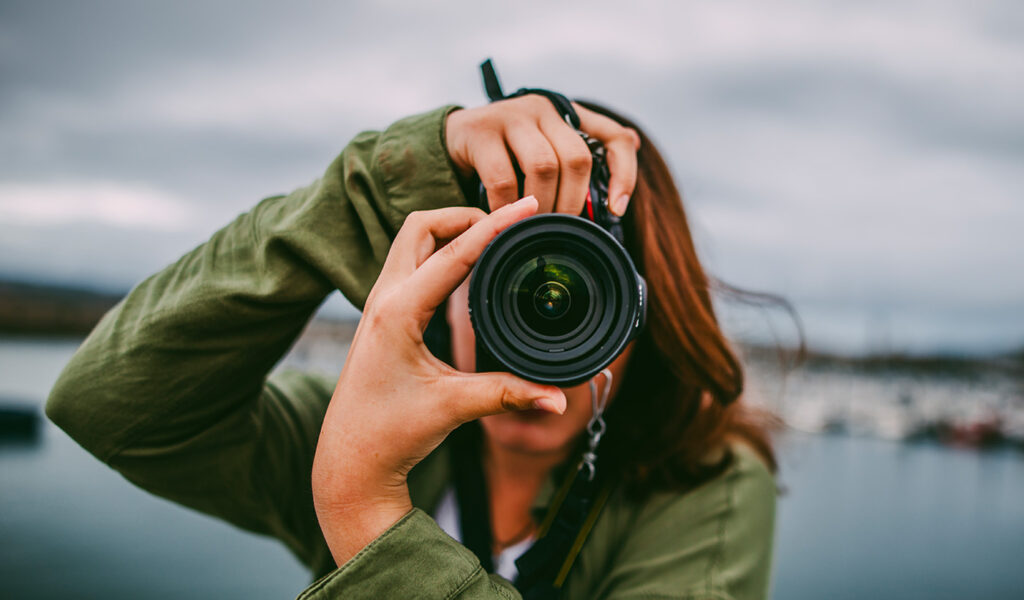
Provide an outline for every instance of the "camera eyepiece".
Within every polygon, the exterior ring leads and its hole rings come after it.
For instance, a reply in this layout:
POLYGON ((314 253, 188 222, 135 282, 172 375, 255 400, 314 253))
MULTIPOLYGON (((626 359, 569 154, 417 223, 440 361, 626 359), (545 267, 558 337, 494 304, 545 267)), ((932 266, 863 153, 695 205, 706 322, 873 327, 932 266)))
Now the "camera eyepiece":
POLYGON ((562 214, 546 214, 529 217, 507 228, 487 246, 474 268, 470 282, 469 309, 477 340, 477 370, 506 370, 529 380, 566 387, 585 382, 606 367, 641 330, 646 310, 645 285, 624 248, 608 232, 584 218, 562 214))

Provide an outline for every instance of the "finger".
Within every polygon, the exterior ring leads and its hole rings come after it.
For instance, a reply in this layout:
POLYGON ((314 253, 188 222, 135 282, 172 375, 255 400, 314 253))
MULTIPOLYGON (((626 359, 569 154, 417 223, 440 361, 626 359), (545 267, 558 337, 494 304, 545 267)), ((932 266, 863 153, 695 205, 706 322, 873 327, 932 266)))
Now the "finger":
POLYGON ((638 168, 637 155, 634 145, 630 139, 617 138, 605 144, 606 154, 610 173, 608 193, 609 207, 614 214, 620 217, 624 215, 636 184, 638 168))
POLYGON ((386 282, 406 279, 440 247, 456 237, 487 216, 481 209, 467 207, 451 207, 433 210, 413 212, 407 217, 392 244, 377 282, 386 282))
POLYGON ((577 105, 577 111, 581 120, 581 129, 600 140, 606 149, 610 173, 609 190, 609 206, 613 213, 619 216, 624 214, 636 184, 638 167, 637 160, 637 152, 640 147, 640 136, 634 129, 623 126, 610 118, 588 110, 577 105))
POLYGON ((535 198, 527 197, 497 210, 480 220, 428 258, 422 264, 406 281, 409 292, 405 299, 407 309, 425 324, 436 309, 458 286, 469 274, 474 264, 489 242, 506 227, 528 216, 535 214, 538 206, 535 198))
POLYGON ((555 212, 578 215, 582 212, 589 186, 592 157, 586 143, 576 131, 564 121, 552 114, 541 119, 541 129, 550 141, 558 157, 559 167, 559 178, 557 198, 555 208, 555 212))
POLYGON ((524 195, 535 197, 539 204, 538 212, 544 213, 554 211, 559 179, 559 164, 558 157, 551 144, 533 121, 517 121, 506 128, 506 137, 508 144, 525 176, 524 195))
POLYGON ((508 373, 483 373, 475 374, 461 373, 446 380, 452 391, 445 395, 450 398, 447 411, 454 420, 461 423, 477 419, 481 417, 505 412, 536 409, 557 414, 563 414, 566 408, 566 399, 564 393, 558 387, 530 382, 508 373))
POLYGON ((473 166, 477 173, 487 192, 489 208, 493 211, 505 205, 513 203, 519 197, 518 182, 505 142, 499 135, 495 134, 482 139, 478 144, 474 146, 471 158, 473 166))

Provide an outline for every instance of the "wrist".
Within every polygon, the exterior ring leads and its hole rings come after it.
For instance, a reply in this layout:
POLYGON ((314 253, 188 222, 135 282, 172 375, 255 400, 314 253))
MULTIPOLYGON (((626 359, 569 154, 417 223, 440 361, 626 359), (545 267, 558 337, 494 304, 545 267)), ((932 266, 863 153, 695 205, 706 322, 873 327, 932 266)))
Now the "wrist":
POLYGON ((410 512, 413 507, 406 488, 404 498, 398 495, 373 497, 352 495, 332 497, 328 499, 314 495, 314 505, 319 525, 336 564, 340 567, 410 512))

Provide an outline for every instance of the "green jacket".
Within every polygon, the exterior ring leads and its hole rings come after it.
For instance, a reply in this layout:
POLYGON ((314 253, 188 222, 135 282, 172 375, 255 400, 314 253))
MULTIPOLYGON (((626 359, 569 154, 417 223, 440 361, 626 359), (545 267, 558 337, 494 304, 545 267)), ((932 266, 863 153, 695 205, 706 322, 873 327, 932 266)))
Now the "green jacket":
MULTIPOLYGON (((161 496, 284 542, 320 579, 300 595, 303 599, 458 598, 463 600, 520 597, 509 581, 483 571, 473 554, 442 531, 430 517, 449 480, 444 444, 411 472, 408 485, 415 508, 340 569, 334 563, 318 527, 311 498, 310 474, 315 445, 334 382, 293 371, 267 377, 328 293, 338 288, 355 305, 361 307, 383 264, 394 236, 409 212, 465 202, 444 145, 444 121, 453 106, 399 121, 384 131, 357 135, 316 183, 287 195, 266 199, 173 264, 142 282, 100 322, 66 367, 48 398, 47 415, 86 449, 139 486, 161 496)), ((661 493, 639 506, 613 493, 565 582, 566 599, 764 598, 768 592, 776 489, 771 474, 749 449, 737 447, 737 459, 726 473, 687 494, 661 493)), ((548 484, 535 503, 544 507, 554 487, 548 484)))

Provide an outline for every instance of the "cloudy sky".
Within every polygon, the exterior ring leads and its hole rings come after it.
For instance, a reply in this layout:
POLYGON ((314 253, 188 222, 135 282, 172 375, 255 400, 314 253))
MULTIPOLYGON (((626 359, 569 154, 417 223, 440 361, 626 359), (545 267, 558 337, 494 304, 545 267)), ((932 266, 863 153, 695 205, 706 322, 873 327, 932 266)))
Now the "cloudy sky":
MULTIPOLYGON (((3 2, 0 8, 0 276, 124 289, 187 250, 262 197, 291 190, 315 178, 354 134, 447 103, 482 103, 477 64, 493 56, 506 87, 548 87, 615 106, 643 123, 667 154, 685 194, 700 249, 711 270, 732 284, 784 294, 797 304, 812 346, 851 352, 878 350, 989 352, 1024 346, 1024 10, 1018 0, 985 1, 616 3, 517 2, 511 11, 480 2, 353 2, 261 5, 253 2, 3 2)), ((756 338, 775 328, 784 339, 792 335, 784 319, 728 307, 734 334, 756 338)))

